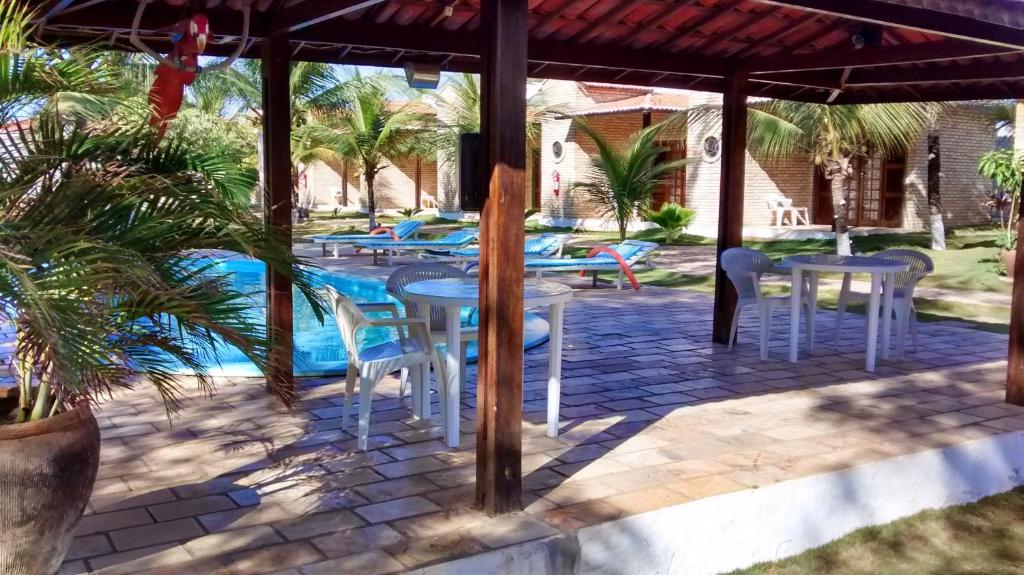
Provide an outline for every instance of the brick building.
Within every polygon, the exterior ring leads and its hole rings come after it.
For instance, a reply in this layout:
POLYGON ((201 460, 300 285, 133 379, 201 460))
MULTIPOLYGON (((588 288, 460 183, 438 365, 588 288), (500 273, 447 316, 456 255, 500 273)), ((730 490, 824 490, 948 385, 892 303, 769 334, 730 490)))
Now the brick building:
MULTIPOLYGON (((543 88, 565 105, 566 115, 543 123, 539 144, 527 154, 527 207, 537 209, 544 223, 590 229, 611 229, 612 224, 604 220, 596 206, 581 191, 572 191, 572 183, 583 176, 596 149, 591 139, 574 127, 574 119, 581 118, 613 142, 622 142, 641 127, 674 118, 659 142, 670 159, 689 158, 693 160, 656 193, 655 205, 669 200, 694 208, 698 214, 689 231, 713 236, 717 227, 720 168, 716 151, 721 137, 717 124, 703 124, 684 115, 688 107, 720 105, 719 94, 604 84, 547 80, 543 88)), ((976 174, 979 157, 994 147, 996 136, 982 103, 965 103, 948 106, 902 158, 856 158, 853 176, 847 181, 851 225, 919 230, 927 228, 927 136, 938 135, 941 147, 943 209, 947 227, 983 224, 991 220, 983 204, 991 184, 976 174)), ((795 206, 808 208, 811 224, 830 225, 832 216, 829 186, 808 157, 795 157, 780 161, 761 161, 746 154, 744 226, 754 234, 771 226, 768 197, 781 196, 792 199, 795 206)), ((377 178, 377 200, 381 210, 416 206, 437 207, 440 215, 453 218, 473 216, 460 212, 455 174, 452 167, 431 159, 407 158, 387 167, 377 178)), ((307 168, 299 201, 317 208, 366 208, 365 187, 356 168, 315 164, 307 168)))

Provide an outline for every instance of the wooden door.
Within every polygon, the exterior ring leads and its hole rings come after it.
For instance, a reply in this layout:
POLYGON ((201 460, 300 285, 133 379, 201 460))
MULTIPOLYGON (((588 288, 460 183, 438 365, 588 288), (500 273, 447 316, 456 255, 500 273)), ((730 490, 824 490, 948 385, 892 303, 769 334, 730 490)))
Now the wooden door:
POLYGON ((905 191, 904 185, 906 164, 905 155, 901 155, 883 160, 881 164, 881 216, 879 224, 886 227, 900 227, 902 223, 902 215, 905 191))
MULTIPOLYGON (((685 206, 685 185, 686 177, 685 166, 670 173, 659 187, 655 190, 653 198, 652 209, 657 211, 664 203, 673 202, 685 206)), ((685 159, 686 155, 685 142, 673 140, 671 141, 660 141, 655 144, 664 149, 658 159, 658 163, 685 159)))

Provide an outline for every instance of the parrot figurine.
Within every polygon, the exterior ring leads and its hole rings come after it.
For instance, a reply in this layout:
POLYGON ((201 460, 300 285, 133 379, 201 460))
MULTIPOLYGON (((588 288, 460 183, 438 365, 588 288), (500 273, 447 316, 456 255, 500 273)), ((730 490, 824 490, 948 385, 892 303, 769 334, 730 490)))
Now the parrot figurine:
POLYGON ((200 70, 198 58, 204 51, 210 33, 207 15, 200 13, 196 13, 189 17, 178 22, 172 34, 173 51, 157 67, 155 73, 156 77, 149 91, 148 99, 152 112, 149 124, 158 128, 158 137, 162 138, 169 122, 175 118, 183 102, 185 87, 192 84, 200 70))

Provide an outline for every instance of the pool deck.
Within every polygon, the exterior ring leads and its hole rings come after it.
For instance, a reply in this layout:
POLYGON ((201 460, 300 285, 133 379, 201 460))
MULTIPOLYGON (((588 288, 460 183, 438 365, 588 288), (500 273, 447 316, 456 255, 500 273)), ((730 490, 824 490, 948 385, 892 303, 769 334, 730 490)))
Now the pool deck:
MULTIPOLYGON (((371 451, 354 452, 354 435, 339 428, 343 378, 303 380, 299 406, 291 413, 266 396, 259 379, 223 379, 214 398, 191 397, 179 417, 169 423, 154 393, 143 386, 98 409, 103 445, 99 482, 62 573, 356 573, 370 575, 438 566, 437 572, 487 572, 472 559, 576 536, 591 528, 665 511, 724 494, 739 494, 938 449, 966 446, 1024 430, 1024 409, 1002 403, 1007 337, 948 322, 920 324, 921 350, 901 359, 882 360, 876 374, 863 371, 863 316, 848 316, 838 347, 831 340, 831 312, 820 311, 817 351, 794 365, 785 361, 788 321, 776 317, 770 360, 760 362, 751 325, 735 352, 710 343, 711 297, 704 294, 646 287, 639 292, 581 288, 566 311, 561 433, 557 439, 544 436, 547 345, 526 352, 523 457, 523 512, 491 518, 473 508, 475 403, 474 368, 462 401, 462 447, 452 451, 441 442, 436 400, 433 421, 416 421, 397 397, 397 379, 389 378, 378 387, 371 420, 371 451)), ((391 269, 367 265, 368 256, 321 260, 350 272, 384 277, 391 269)), ((564 276, 577 287, 590 284, 573 276, 564 276)))

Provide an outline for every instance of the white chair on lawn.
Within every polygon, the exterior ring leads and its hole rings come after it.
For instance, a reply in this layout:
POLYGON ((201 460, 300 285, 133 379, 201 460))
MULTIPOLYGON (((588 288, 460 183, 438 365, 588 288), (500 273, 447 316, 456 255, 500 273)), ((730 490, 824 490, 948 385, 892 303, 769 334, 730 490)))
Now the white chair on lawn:
MULTIPOLYGON (((408 264, 398 269, 389 276, 386 282, 386 288, 389 295, 404 302, 405 287, 413 283, 426 280, 468 277, 468 273, 453 266, 437 262, 408 264)), ((429 319, 429 331, 432 342, 443 344, 446 340, 446 312, 442 306, 430 306, 429 319)), ((478 339, 479 334, 477 326, 463 326, 460 331, 460 389, 464 392, 466 385, 466 356, 468 343, 478 339)), ((405 303, 407 317, 414 317, 418 315, 415 304, 405 303)), ((407 374, 403 372, 403 380, 400 389, 400 399, 404 394, 405 378, 407 374)))
POLYGON ((762 294, 760 283, 760 276, 771 271, 775 264, 765 253, 753 249, 740 247, 727 249, 721 256, 721 265, 738 293, 738 298, 730 330, 729 350, 733 348, 737 335, 739 318, 744 308, 753 306, 758 312, 760 327, 760 358, 767 361, 772 313, 776 308, 791 309, 791 297, 801 297, 801 306, 806 312, 806 329, 809 345, 813 338, 813 311, 804 295, 804 290, 801 285, 800 293, 783 296, 767 296, 762 294))
MULTIPOLYGON (((913 299, 914 289, 919 281, 934 271, 934 263, 930 257, 918 251, 907 249, 889 249, 876 253, 873 257, 909 264, 909 271, 896 274, 894 287, 883 286, 883 290, 893 288, 893 311, 896 321, 897 345, 900 355, 905 352, 907 330, 911 333, 913 348, 916 352, 918 346, 916 312, 913 299)), ((869 302, 869 295, 851 291, 851 274, 845 274, 837 307, 835 341, 839 342, 840 330, 846 308, 850 302, 869 302)))
MULTIPOLYGON (((347 350, 348 364, 342 418, 342 430, 347 429, 349 409, 357 378, 359 379, 360 397, 357 444, 361 451, 367 448, 373 389, 385 376, 396 371, 412 368, 422 368, 414 384, 413 396, 414 412, 418 403, 429 402, 429 367, 432 362, 440 374, 444 374, 436 350, 430 341, 427 319, 394 317, 381 319, 367 317, 359 305, 328 285, 326 291, 342 340, 347 350), (395 327, 400 339, 376 345, 360 348, 357 334, 367 327, 395 327)), ((369 304, 369 308, 381 311, 381 304, 369 304)))

